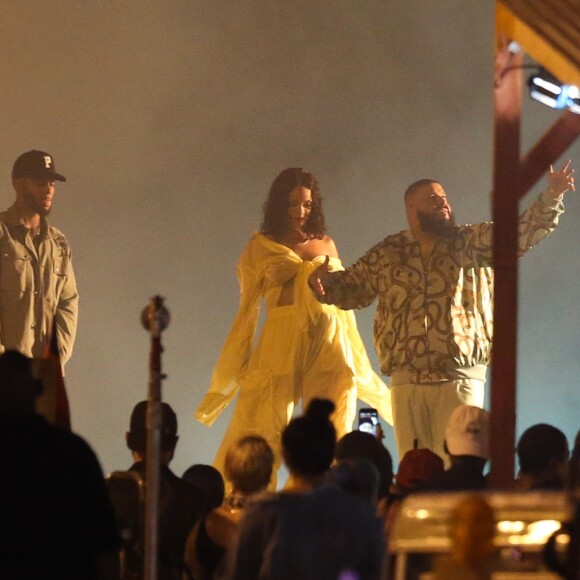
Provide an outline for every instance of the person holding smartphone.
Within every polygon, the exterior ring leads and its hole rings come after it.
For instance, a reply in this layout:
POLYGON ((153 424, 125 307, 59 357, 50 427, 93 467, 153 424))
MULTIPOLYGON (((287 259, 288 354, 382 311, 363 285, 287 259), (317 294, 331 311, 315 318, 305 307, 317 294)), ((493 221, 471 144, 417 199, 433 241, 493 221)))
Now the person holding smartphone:
POLYGON ((372 408, 361 408, 359 411, 358 430, 372 435, 379 440, 383 438, 384 435, 381 427, 377 410, 372 408))

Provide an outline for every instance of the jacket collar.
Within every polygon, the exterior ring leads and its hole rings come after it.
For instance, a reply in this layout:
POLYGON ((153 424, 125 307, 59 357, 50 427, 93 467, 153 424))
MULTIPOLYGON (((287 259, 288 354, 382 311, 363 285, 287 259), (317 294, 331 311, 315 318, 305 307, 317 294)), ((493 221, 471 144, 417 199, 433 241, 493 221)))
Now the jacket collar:
MULTIPOLYGON (((16 203, 15 203, 7 209, 4 213, 4 221, 6 225, 10 228, 14 228, 21 227, 25 229, 29 229, 25 225, 22 218, 19 214, 16 203)), ((45 217, 40 216, 40 235, 43 237, 47 237, 49 234, 49 226, 47 221, 45 217)))

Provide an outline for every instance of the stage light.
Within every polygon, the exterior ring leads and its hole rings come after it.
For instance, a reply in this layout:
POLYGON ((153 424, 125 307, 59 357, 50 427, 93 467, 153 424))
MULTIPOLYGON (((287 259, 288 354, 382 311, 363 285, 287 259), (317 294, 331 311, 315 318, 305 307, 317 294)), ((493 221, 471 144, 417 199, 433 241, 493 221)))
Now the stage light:
POLYGON ((580 114, 580 88, 574 85, 563 84, 555 77, 544 69, 540 68, 528 79, 528 84, 530 91, 530 97, 554 109, 568 109, 576 114, 580 114))

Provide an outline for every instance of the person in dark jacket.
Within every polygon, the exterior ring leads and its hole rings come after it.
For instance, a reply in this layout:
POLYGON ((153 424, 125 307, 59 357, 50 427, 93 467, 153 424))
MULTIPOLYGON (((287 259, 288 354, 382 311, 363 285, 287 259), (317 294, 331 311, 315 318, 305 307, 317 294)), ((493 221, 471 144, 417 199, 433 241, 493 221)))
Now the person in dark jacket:
POLYGON ((0 452, 3 467, 0 482, 0 578, 13 580, 57 578, 61 580, 113 580, 119 577, 118 553, 120 542, 112 507, 106 489, 101 468, 93 451, 83 439, 69 431, 48 423, 35 409, 36 400, 42 391, 42 383, 33 376, 31 360, 15 350, 9 350, 0 356, 0 452))
POLYGON ((231 551, 225 577, 229 580, 335 580, 339 578, 357 578, 361 580, 373 580, 380 577, 385 549, 382 524, 371 501, 357 497, 336 483, 325 483, 324 479, 333 459, 336 442, 336 432, 330 420, 335 405, 330 400, 312 399, 302 416, 293 419, 284 430, 282 436, 282 448, 284 459, 290 473, 290 482, 284 490, 278 493, 266 493, 257 497, 246 506, 240 526, 240 533, 231 551))
MULTIPOLYGON (((159 546, 158 577, 162 580, 180 580, 182 575, 184 546, 190 531, 206 510, 206 498, 203 492, 177 476, 169 469, 169 464, 173 458, 178 440, 177 429, 177 416, 168 403, 161 403, 162 416, 161 439, 161 458, 159 516, 159 546)), ((147 401, 140 401, 133 410, 130 422, 130 431, 126 433, 126 441, 135 461, 129 470, 139 472, 144 479, 146 475, 146 466, 145 461, 147 432, 146 427, 147 401)))
POLYGON ((566 436, 560 429, 548 424, 541 423, 529 427, 521 436, 517 445, 517 455, 520 468, 518 476, 518 487, 523 490, 561 490, 565 488, 568 472, 569 446, 566 436))

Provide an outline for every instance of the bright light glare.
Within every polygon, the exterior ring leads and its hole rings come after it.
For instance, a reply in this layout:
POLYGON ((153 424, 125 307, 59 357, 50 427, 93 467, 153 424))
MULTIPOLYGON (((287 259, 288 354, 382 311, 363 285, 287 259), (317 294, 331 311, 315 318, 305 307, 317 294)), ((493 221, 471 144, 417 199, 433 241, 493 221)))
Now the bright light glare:
POLYGON ((514 534, 521 533, 525 528, 525 523, 522 521, 509 521, 505 520, 507 521, 502 521, 498 522, 497 526, 499 531, 503 533, 507 533, 514 534))
POLYGON ((556 543, 562 545, 568 545, 570 542, 570 536, 567 534, 562 533, 564 534, 558 534, 556 537, 556 543))
POLYGON ((526 533, 518 534, 516 530, 512 530, 513 534, 508 536, 507 541, 512 545, 540 545, 545 544, 548 538, 561 527, 561 522, 554 520, 539 520, 541 521, 532 522, 528 525, 526 533))
POLYGON ((530 94, 531 97, 536 100, 552 108, 556 108, 556 101, 553 97, 545 95, 542 93, 532 90, 530 94))
POLYGON ((560 94, 561 90, 559 86, 552 83, 546 80, 536 76, 532 80, 533 84, 545 89, 556 95, 560 94))
POLYGON ((540 520, 529 524, 528 529, 528 535, 534 542, 543 543, 557 530, 561 528, 561 523, 556 520, 540 520))

